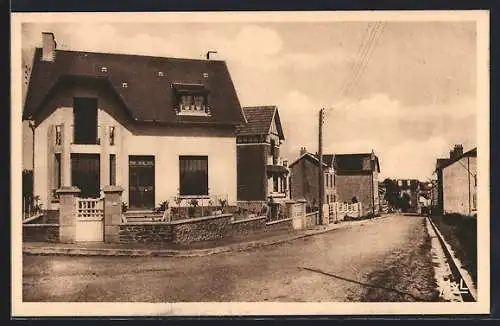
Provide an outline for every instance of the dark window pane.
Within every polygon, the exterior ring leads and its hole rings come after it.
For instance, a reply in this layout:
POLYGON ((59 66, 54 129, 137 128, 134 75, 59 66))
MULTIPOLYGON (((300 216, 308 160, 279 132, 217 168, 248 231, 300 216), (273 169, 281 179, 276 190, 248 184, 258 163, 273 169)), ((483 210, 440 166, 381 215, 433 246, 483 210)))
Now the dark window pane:
POLYGON ((74 116, 74 143, 79 144, 96 144, 98 136, 97 117, 97 107, 98 107, 96 98, 74 98, 73 110, 74 116))
POLYGON ((55 189, 59 189, 61 186, 61 154, 55 154, 55 189))
POLYGON ((113 154, 111 154, 110 157, 110 185, 116 185, 116 156, 113 154))
POLYGON ((180 170, 180 195, 208 195, 208 157, 204 156, 179 156, 180 170))

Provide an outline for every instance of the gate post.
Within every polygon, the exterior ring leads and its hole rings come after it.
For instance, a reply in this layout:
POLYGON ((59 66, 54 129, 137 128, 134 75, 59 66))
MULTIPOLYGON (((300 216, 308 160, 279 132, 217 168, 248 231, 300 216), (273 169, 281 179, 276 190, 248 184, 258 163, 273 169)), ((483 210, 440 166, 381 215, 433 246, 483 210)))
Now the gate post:
POLYGON ((121 197, 123 190, 120 186, 108 185, 103 188, 104 196, 104 242, 115 243, 119 242, 119 231, 122 218, 122 201, 121 197))
POLYGON ((80 192, 79 188, 72 186, 68 186, 60 188, 56 191, 59 196, 59 236, 60 242, 65 243, 75 243, 76 241, 76 198, 80 192))

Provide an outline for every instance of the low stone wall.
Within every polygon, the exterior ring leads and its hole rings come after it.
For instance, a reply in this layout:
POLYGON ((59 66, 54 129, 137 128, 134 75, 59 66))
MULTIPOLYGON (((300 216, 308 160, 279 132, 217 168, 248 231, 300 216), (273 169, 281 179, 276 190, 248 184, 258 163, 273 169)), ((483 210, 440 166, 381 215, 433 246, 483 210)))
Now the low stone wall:
POLYGON ((120 225, 119 234, 119 238, 121 243, 145 243, 170 242, 172 239, 172 226, 168 223, 148 222, 144 222, 140 223, 129 223, 120 225))
POLYGON ((265 230, 268 231, 287 230, 291 230, 293 229, 293 225, 291 217, 290 219, 285 219, 271 222, 267 222, 266 225, 265 230))
POLYGON ((304 226, 307 230, 307 228, 311 228, 316 225, 317 225, 317 220, 319 217, 319 212, 314 212, 316 213, 309 213, 304 216, 304 226))
POLYGON ((23 224, 23 242, 59 242, 59 224, 23 224))
POLYGON ((171 222, 170 224, 172 229, 172 242, 178 244, 187 244, 200 241, 204 241, 215 240, 223 238, 227 235, 231 227, 231 222, 232 214, 222 214, 222 215, 189 219, 171 222))
POLYGON ((266 225, 266 216, 259 216, 240 220, 236 220, 231 223, 231 235, 235 238, 239 238, 251 235, 256 233, 261 232, 265 229, 266 225))
POLYGON ((239 216, 234 216, 238 219, 247 219, 246 215, 251 214, 262 215, 266 213, 268 208, 266 202, 264 201, 237 201, 237 206, 240 212, 239 216))

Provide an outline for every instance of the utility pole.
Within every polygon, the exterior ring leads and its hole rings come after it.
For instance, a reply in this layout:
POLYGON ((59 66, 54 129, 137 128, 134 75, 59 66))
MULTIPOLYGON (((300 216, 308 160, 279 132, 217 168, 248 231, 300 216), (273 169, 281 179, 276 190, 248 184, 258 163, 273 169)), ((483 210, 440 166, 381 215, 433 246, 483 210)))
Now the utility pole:
POLYGON ((319 224, 323 224, 323 214, 324 192, 324 184, 323 161, 323 146, 322 142, 323 142, 322 136, 323 132, 324 116, 324 109, 322 108, 319 112, 319 128, 318 147, 319 171, 318 176, 319 180, 319 196, 318 200, 319 204, 319 224))

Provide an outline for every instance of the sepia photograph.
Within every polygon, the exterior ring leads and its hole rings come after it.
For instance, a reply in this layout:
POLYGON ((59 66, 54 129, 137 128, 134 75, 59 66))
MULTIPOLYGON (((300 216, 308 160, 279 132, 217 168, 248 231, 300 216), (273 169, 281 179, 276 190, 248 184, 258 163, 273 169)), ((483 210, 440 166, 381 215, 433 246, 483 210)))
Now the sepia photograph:
POLYGON ((12 185, 12 285, 13 313, 21 316, 126 315, 467 314, 490 312, 489 239, 489 11, 369 12, 331 12, 32 13, 12 14, 12 185))

